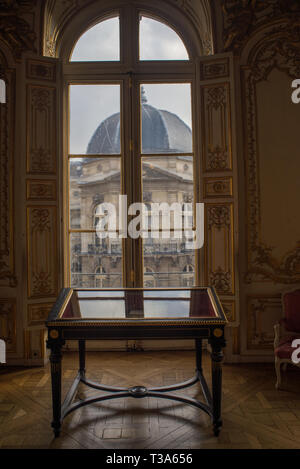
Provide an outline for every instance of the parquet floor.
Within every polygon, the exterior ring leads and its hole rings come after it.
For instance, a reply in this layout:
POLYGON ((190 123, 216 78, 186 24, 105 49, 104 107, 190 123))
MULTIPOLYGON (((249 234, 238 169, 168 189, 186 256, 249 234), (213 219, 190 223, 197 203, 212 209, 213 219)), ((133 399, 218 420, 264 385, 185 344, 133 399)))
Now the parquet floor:
MULTIPOLYGON (((60 438, 54 439, 50 426, 51 418, 51 385, 49 368, 13 369, 0 368, 0 448, 119 448, 180 449, 215 448, 288 448, 300 448, 300 372, 296 367, 288 369, 283 381, 285 391, 276 391, 274 370, 271 364, 255 364, 233 365, 225 364, 223 370, 223 428, 218 439, 212 435, 210 419, 202 412, 193 407, 167 400, 150 398, 113 400, 84 407, 69 415, 64 421, 60 438)), ((194 370, 194 356, 192 352, 142 352, 128 353, 88 352, 87 357, 88 378, 110 384, 129 386, 141 383, 146 386, 171 384, 192 377, 194 370)), ((65 353, 63 361, 63 394, 67 391, 77 371, 77 354, 65 353)), ((198 385, 178 392, 201 398, 198 385)), ((80 385, 80 394, 91 395, 100 392, 80 385)), ((205 356, 204 365, 208 382, 210 378, 209 358, 205 356)))

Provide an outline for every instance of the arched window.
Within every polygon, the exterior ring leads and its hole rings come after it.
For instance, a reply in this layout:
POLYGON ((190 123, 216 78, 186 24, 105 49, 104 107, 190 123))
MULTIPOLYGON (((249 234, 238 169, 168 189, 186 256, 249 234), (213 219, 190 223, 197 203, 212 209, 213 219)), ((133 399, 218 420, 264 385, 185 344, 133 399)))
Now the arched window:
MULTIPOLYGON (((197 265, 197 257, 186 241, 185 236, 174 238, 172 203, 184 204, 188 198, 194 205, 198 197, 195 188, 199 186, 197 166, 198 154, 193 124, 196 120, 195 91, 195 64, 186 31, 181 31, 171 19, 158 16, 147 8, 141 10, 129 4, 107 13, 85 27, 69 47, 65 78, 68 88, 67 124, 69 133, 65 147, 69 178, 68 249, 71 267, 74 241, 81 248, 82 269, 81 276, 69 274, 69 281, 74 286, 92 287, 96 284, 93 276, 84 274, 93 271, 92 267, 105 260, 106 287, 149 285, 151 276, 151 285, 168 286, 181 286, 184 273, 181 268, 191 259, 197 265), (165 203, 171 207, 170 218, 171 231, 168 237, 160 215, 160 224, 154 236, 150 226, 143 230, 138 221, 134 225, 139 236, 129 238, 120 209, 138 202, 147 203, 149 226, 152 219, 153 206, 165 203), (107 232, 106 242, 97 240, 96 225, 99 218, 96 208, 102 203, 111 204, 115 209, 117 229, 115 233, 107 232)), ((139 213, 138 211, 127 218, 129 224, 139 213)), ((194 271, 189 273, 193 283, 197 282, 194 271)))

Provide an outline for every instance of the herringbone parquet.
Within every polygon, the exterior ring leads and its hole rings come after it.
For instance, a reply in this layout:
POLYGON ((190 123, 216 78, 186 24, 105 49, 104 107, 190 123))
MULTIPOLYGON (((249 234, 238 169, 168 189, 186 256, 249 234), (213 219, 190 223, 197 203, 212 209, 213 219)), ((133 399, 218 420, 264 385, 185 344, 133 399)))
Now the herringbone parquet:
MULTIPOLYGON (((285 391, 277 391, 274 386, 275 380, 274 368, 271 364, 249 365, 233 365, 225 364, 223 370, 223 428, 218 439, 212 435, 210 419, 201 410, 172 401, 151 398, 139 399, 123 399, 86 406, 69 415, 64 421, 61 436, 54 440, 50 425, 51 419, 51 385, 49 365, 45 368, 17 369, 0 369, 0 448, 153 448, 157 449, 170 448, 180 449, 209 448, 300 448, 300 374, 297 368, 288 369, 284 379, 285 391)), ((139 384, 148 386, 171 384, 192 377, 194 370, 194 356, 192 352, 142 352, 128 353, 88 352, 87 357, 87 374, 89 378, 109 384, 129 386, 139 384)), ((63 361, 63 396, 68 389, 77 371, 77 354, 65 353, 63 361)), ((201 398, 198 385, 178 392, 201 398)), ((100 392, 80 385, 79 394, 92 395, 100 392)), ((208 382, 210 373, 209 359, 205 356, 204 365, 208 382)))

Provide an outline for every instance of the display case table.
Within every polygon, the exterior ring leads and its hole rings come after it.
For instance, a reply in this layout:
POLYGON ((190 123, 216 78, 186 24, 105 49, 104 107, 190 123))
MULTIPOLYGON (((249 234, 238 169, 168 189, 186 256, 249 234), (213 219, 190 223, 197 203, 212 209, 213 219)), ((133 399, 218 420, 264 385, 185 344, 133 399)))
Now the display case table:
POLYGON ((63 419, 74 410, 86 405, 110 399, 130 397, 135 398, 153 397, 170 399, 192 405, 206 412, 212 419, 214 435, 218 435, 222 424, 221 417, 222 367, 223 350, 225 346, 224 331, 227 320, 215 290, 209 287, 195 287, 182 289, 125 289, 90 290, 66 288, 62 290, 47 320, 48 335, 47 346, 50 350, 53 416, 52 426, 56 437, 59 436, 63 419), (91 381, 86 377, 85 364, 85 340, 111 340, 150 339, 195 339, 196 372, 194 377, 187 381, 169 386, 147 388, 143 386, 134 385, 130 388, 114 387, 91 381), (79 348, 79 371, 63 403, 61 403, 61 372, 62 348, 66 340, 78 340, 79 348), (212 379, 211 392, 204 377, 202 367, 202 339, 207 339, 211 349, 212 379), (185 388, 199 382, 201 386, 205 402, 170 392, 185 388), (78 386, 80 382, 90 387, 104 391, 100 395, 82 400, 75 400, 78 386))

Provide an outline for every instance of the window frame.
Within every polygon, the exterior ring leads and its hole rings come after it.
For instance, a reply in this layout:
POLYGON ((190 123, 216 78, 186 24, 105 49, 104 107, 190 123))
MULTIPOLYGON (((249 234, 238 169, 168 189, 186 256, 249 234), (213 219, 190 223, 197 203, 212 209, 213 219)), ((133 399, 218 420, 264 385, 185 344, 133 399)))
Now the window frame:
MULTIPOLYGON (((65 223, 64 250, 64 283, 69 286, 71 278, 69 233, 70 228, 69 213, 69 124, 69 85, 100 84, 120 84, 121 142, 121 152, 118 156, 121 160, 121 194, 128 194, 128 205, 135 201, 142 201, 142 159, 139 146, 141 141, 140 106, 140 84, 151 83, 191 83, 191 100, 193 151, 191 155, 193 159, 194 204, 202 200, 199 188, 201 162, 200 157, 200 126, 195 124, 200 121, 199 98, 196 85, 197 75, 197 60, 193 59, 194 53, 189 49, 185 35, 185 31, 178 31, 169 19, 143 6, 139 8, 128 4, 117 9, 113 7, 110 12, 105 12, 83 27, 70 47, 65 49, 62 68, 63 78, 63 105, 64 127, 68 131, 63 133, 63 179, 68 182, 63 184, 64 216, 65 223), (120 26, 120 61, 105 62, 101 61, 81 62, 77 61, 73 62, 69 61, 70 54, 80 36, 88 29, 100 21, 116 16, 119 12, 120 26), (150 61, 139 60, 139 36, 138 19, 141 14, 162 22, 173 29, 184 42, 190 60, 150 61), (130 187, 133 176, 138 182, 135 191, 124 191, 130 187), (124 110, 130 108, 131 122, 124 122, 124 110), (126 33, 128 24, 133 25, 132 34, 126 33), (140 117, 134 120, 133 115, 140 117), (128 46, 134 42, 133 48, 128 46)), ((141 239, 134 241, 128 238, 122 240, 123 250, 127 252, 128 257, 125 263, 123 255, 123 286, 142 286, 144 279, 144 265, 141 239), (136 263, 140 264, 140 269, 135 269, 136 263)), ((200 252, 195 250, 195 285, 200 285, 200 252)), ((113 155, 91 155, 98 158, 109 158, 113 155)))

